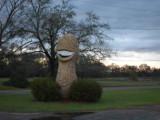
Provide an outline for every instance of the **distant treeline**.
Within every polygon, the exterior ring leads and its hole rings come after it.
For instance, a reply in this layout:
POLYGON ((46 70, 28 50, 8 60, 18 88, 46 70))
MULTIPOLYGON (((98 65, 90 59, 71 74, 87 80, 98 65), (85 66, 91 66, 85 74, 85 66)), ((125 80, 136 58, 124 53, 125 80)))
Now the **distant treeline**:
MULTIPOLYGON (((79 61, 77 64, 77 73, 80 78, 84 78, 89 77, 87 78, 94 77, 92 78, 109 77, 128 77, 132 75, 132 74, 136 74, 139 77, 160 77, 160 69, 156 68, 152 68, 146 64, 143 64, 138 67, 136 66, 130 66, 126 65, 122 67, 121 67, 117 65, 113 64, 109 66, 106 66, 102 63, 93 59, 88 56, 81 56, 79 61)), ((7 59, 7 58, 0 62, 0 77, 9 77, 16 72, 17 73, 21 74, 25 74, 28 77, 38 77, 49 76, 49 74, 48 63, 43 54, 27 54, 29 55, 18 56, 7 59)))
POLYGON ((111 76, 120 77, 127 76, 125 77, 132 75, 130 74, 135 74, 139 77, 160 77, 160 68, 153 68, 152 66, 152 69, 149 65, 145 64, 142 64, 138 66, 132 66, 126 65, 121 67, 115 64, 114 64, 107 66, 109 70, 110 73, 107 75, 111 76))

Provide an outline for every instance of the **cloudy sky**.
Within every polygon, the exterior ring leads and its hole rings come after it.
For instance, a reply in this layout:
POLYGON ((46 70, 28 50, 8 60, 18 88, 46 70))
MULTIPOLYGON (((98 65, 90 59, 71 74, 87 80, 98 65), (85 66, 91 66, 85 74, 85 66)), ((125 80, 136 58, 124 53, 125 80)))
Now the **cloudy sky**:
POLYGON ((110 58, 108 58, 102 62, 106 63, 104 64, 108 64, 115 63, 121 65, 127 64, 132 65, 138 65, 143 63, 147 63, 149 65, 153 67, 160 67, 160 0, 72 0, 72 2, 75 7, 79 17, 83 17, 84 13, 88 11, 92 11, 98 15, 101 19, 103 22, 107 23, 111 26, 111 30, 106 32, 108 35, 114 39, 114 40, 110 42, 110 44, 113 50, 117 51, 117 55, 114 55, 110 58))

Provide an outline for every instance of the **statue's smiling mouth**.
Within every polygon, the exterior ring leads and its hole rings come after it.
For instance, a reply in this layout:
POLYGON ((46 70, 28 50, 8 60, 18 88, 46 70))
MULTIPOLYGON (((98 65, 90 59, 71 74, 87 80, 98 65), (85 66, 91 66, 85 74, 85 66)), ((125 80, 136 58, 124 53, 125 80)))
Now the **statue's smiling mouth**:
POLYGON ((64 61, 67 60, 71 59, 74 55, 74 52, 69 51, 65 50, 59 50, 61 51, 57 51, 57 55, 59 59, 64 61))

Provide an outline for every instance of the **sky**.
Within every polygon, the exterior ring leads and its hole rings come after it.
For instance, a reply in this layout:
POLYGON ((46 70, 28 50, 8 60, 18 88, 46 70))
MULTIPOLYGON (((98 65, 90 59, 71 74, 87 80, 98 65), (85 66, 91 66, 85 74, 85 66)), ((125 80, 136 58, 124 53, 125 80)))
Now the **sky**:
POLYGON ((126 64, 131 65, 137 65, 137 66, 143 63, 150 65, 152 67, 156 67, 160 68, 160 0, 71 0, 72 4, 74 5, 77 12, 78 17, 83 18, 85 13, 89 11, 93 11, 95 13, 100 17, 101 21, 106 23, 110 25, 111 29, 109 31, 105 31, 107 35, 114 39, 114 40, 110 41, 110 47, 114 50, 112 51, 116 51, 116 55, 112 55, 112 57, 110 58, 106 58, 106 59, 102 61, 107 65, 113 63, 117 64, 121 66, 126 64))

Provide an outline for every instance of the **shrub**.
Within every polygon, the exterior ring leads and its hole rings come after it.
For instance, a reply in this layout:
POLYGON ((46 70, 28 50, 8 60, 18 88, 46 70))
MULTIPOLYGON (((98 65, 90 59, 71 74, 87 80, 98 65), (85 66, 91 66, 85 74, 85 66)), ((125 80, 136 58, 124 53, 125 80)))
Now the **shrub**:
POLYGON ((33 95, 36 100, 41 101, 56 101, 61 99, 60 88, 53 80, 47 79, 36 79, 32 81, 31 84, 31 90, 33 95))
POLYGON ((13 86, 19 88, 25 88, 29 86, 29 83, 25 76, 22 75, 24 74, 20 74, 18 75, 12 75, 10 79, 10 80, 4 82, 3 85, 8 86, 13 86))
POLYGON ((10 64, 10 71, 11 69, 10 74, 10 80, 6 82, 3 83, 3 85, 10 86, 12 86, 20 88, 25 88, 29 86, 29 81, 28 83, 27 78, 28 74, 27 76, 27 71, 25 67, 21 61, 13 60, 12 61, 10 64))
POLYGON ((71 87, 70 92, 70 96, 69 94, 70 99, 74 101, 87 102, 97 102, 100 98, 102 93, 102 89, 101 87, 96 81, 92 80, 79 80, 75 82, 74 82, 71 87))
POLYGON ((136 72, 130 72, 129 75, 129 79, 133 80, 134 81, 138 81, 138 76, 136 72))

